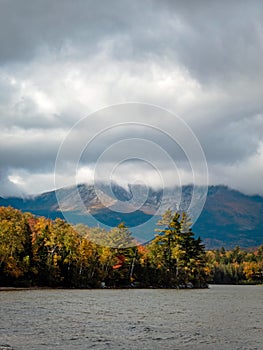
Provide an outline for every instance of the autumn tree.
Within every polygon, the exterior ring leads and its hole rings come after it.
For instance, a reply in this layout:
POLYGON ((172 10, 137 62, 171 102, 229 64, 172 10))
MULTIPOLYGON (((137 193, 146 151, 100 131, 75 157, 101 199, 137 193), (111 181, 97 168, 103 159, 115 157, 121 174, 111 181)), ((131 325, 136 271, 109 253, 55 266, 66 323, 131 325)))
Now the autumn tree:
POLYGON ((9 207, 0 207, 0 274, 6 276, 8 280, 21 277, 29 272, 31 255, 30 250, 30 231, 25 218, 20 211, 9 207))
POLYGON ((113 285, 117 284, 124 285, 129 285, 134 279, 133 275, 135 262, 137 254, 137 243, 132 236, 131 232, 128 228, 124 223, 120 223, 117 227, 111 229, 108 233, 107 238, 105 242, 107 247, 109 247, 111 256, 110 257, 112 265, 110 267, 108 276, 105 279, 109 285, 113 285))
POLYGON ((163 277, 163 284, 169 287, 181 285, 185 285, 189 282, 199 286, 205 283, 205 276, 204 272, 205 262, 205 250, 200 238, 196 239, 191 228, 191 223, 186 213, 172 213, 170 209, 164 213, 164 214, 161 220, 156 225, 164 227, 161 229, 157 229, 158 233, 150 246, 152 257, 163 277))

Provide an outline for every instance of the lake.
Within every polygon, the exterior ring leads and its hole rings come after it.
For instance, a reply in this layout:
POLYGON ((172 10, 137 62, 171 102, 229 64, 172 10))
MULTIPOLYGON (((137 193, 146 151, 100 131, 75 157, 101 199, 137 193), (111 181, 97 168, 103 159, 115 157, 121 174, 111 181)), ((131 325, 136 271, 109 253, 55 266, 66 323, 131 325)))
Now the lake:
POLYGON ((0 291, 0 346, 8 345, 13 349, 69 349, 96 349, 100 350, 109 349, 132 349, 136 350, 147 349, 194 349, 263 349, 263 286, 224 286, 212 285, 209 289, 197 290, 136 289, 114 290, 36 290, 0 291))

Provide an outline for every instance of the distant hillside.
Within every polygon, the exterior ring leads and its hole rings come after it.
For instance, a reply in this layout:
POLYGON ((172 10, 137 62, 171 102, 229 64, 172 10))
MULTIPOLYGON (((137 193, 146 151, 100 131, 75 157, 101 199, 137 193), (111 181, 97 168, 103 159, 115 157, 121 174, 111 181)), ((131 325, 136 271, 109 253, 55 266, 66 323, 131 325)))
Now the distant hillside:
POLYGON ((8 206, 9 202, 5 199, 1 197, 0 198, 0 206, 8 206))
POLYGON ((239 245, 245 248, 248 247, 254 247, 263 244, 263 197, 257 196, 248 196, 224 186, 211 186, 209 189, 206 203, 202 213, 195 225, 196 231, 205 239, 207 246, 216 247, 224 245, 226 247, 234 247, 235 245, 239 245))
MULTIPOLYGON (((182 204, 178 209, 178 188, 168 189, 164 196, 162 190, 149 189, 147 197, 141 208, 133 212, 121 213, 114 211, 115 205, 120 205, 124 208, 132 210, 132 204, 128 201, 134 198, 133 206, 141 198, 145 197, 145 187, 139 186, 124 188, 116 184, 113 186, 112 193, 102 187, 100 196, 107 205, 105 206, 98 197, 93 186, 81 184, 76 188, 64 188, 57 191, 60 201, 61 209, 67 213, 67 219, 73 223, 83 223, 91 226, 97 223, 95 217, 102 225, 115 226, 123 220, 129 226, 136 237, 146 240, 153 238, 155 225, 159 217, 154 215, 161 204, 162 211, 168 208, 175 210, 184 210, 191 200, 192 186, 184 186, 182 190, 182 204), (143 227, 135 227, 144 223, 143 227)), ((223 186, 210 186, 208 192, 207 200, 202 213, 193 228, 195 233, 205 241, 207 248, 215 248, 223 246, 230 248, 239 245, 244 248, 257 246, 263 244, 263 197, 257 196, 249 196, 223 186)), ((55 191, 51 191, 37 196, 25 199, 17 198, 0 199, 0 204, 5 206, 9 204, 19 209, 52 218, 63 217, 58 204, 55 191)), ((200 199, 202 194, 200 189, 200 199)))

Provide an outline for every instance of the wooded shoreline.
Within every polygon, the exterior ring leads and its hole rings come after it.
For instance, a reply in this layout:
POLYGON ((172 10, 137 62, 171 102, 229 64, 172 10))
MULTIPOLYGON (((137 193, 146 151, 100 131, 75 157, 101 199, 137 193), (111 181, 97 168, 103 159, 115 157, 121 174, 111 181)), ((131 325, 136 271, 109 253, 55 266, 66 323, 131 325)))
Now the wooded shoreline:
POLYGON ((165 288, 182 289, 190 286, 194 288, 207 288, 207 283, 224 284, 263 284, 263 246, 252 252, 245 251, 237 247, 228 252, 223 248, 207 252, 203 243, 200 238, 195 238, 194 234, 191 229, 191 222, 185 213, 174 213, 167 211, 160 220, 155 238, 146 245, 140 245, 133 239, 129 230, 123 223, 109 231, 97 227, 92 228, 81 225, 73 226, 60 219, 52 220, 42 217, 37 217, 29 213, 25 213, 10 207, 0 207, 0 287, 7 288, 11 287, 20 288, 73 288, 84 289, 107 288, 111 289, 130 288, 165 288))

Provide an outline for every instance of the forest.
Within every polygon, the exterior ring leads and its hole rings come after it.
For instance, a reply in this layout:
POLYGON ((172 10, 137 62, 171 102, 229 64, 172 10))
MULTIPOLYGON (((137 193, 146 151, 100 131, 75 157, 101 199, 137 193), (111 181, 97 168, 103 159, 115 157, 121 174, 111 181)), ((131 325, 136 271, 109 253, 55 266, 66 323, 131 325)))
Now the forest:
POLYGON ((11 207, 0 207, 0 287, 10 286, 15 287, 93 288, 184 288, 188 287, 199 288, 207 287, 209 283, 263 283, 263 246, 253 251, 245 251, 237 247, 232 250, 227 251, 223 248, 207 252, 201 238, 196 238, 192 231, 189 217, 184 213, 178 213, 167 210, 157 225, 155 237, 151 242, 141 245, 133 239, 128 227, 122 223, 108 231, 98 227, 88 227, 81 224, 74 226, 60 219, 53 220, 43 217, 37 217, 30 213, 24 213, 11 207))

